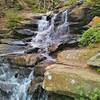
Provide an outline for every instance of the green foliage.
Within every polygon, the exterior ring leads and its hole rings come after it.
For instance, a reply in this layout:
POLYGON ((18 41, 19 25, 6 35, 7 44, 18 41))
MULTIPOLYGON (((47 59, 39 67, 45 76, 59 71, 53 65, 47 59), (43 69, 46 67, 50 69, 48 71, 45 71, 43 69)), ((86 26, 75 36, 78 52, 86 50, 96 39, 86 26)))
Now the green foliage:
POLYGON ((100 68, 97 68, 96 71, 99 72, 100 72, 100 68))
POLYGON ((18 16, 15 10, 9 10, 7 11, 6 12, 7 23, 7 27, 12 29, 16 27, 19 21, 23 19, 22 18, 18 16))
POLYGON ((100 90, 98 89, 94 89, 94 91, 87 91, 85 92, 83 88, 80 86, 76 89, 79 91, 80 95, 76 96, 75 99, 76 100, 99 100, 100 98, 100 90))
POLYGON ((84 32, 81 38, 80 44, 83 46, 91 45, 90 46, 92 45, 90 44, 100 43, 100 28, 98 24, 97 27, 91 28, 84 32))

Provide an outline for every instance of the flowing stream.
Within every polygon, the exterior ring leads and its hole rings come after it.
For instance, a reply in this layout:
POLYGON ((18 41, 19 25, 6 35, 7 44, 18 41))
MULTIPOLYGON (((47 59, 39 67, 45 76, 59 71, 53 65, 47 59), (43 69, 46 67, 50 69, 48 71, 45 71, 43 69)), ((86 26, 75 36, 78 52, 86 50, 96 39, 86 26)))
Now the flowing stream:
MULTIPOLYGON (((58 19, 59 14, 55 14, 51 19, 51 21, 47 21, 47 16, 43 16, 41 20, 38 21, 38 33, 34 38, 33 36, 31 43, 30 41, 30 45, 34 48, 38 48, 37 47, 41 49, 41 51, 42 55, 43 55, 49 59, 53 59, 49 55, 48 47, 53 44, 59 44, 64 42, 69 41, 70 34, 69 29, 69 25, 67 15, 68 17, 68 11, 65 11, 60 14, 61 19, 60 17, 60 19, 61 23, 56 26, 55 24, 56 22, 57 17, 58 19)), ((5 98, 2 100, 31 100, 31 96, 29 96, 27 92, 28 90, 29 84, 30 86, 31 80, 35 79, 34 78, 33 75, 33 71, 31 71, 29 75, 26 77, 20 79, 16 77, 15 72, 16 71, 11 70, 9 64, 5 64, 3 62, 0 66, 0 88, 4 88, 4 91, 6 87, 7 88, 6 91, 9 95, 9 97, 5 99, 5 98)), ((18 52, 20 51, 12 53, 15 54, 22 54, 25 52, 23 51, 18 52)), ((10 53, 6 54, 1 54, 1 56, 9 55, 10 53)), ((47 96, 46 99, 47 100, 47 96)))

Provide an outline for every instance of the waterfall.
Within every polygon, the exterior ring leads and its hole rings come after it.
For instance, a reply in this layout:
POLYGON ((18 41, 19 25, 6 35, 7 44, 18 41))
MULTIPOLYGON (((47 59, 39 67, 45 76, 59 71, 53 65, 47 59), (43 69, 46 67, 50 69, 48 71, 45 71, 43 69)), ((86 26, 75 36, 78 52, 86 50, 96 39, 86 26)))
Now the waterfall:
POLYGON ((30 85, 31 81, 33 78, 33 71, 32 71, 27 79, 26 77, 21 84, 17 82, 14 76, 10 81, 11 82, 13 82, 17 85, 13 90, 13 94, 11 95, 10 100, 31 100, 31 96, 30 96, 27 94, 29 85, 30 85), (15 80, 15 81, 14 81, 14 80, 15 80))
POLYGON ((48 28, 46 23, 46 25, 43 24, 46 22, 47 22, 46 19, 47 18, 43 16, 42 21, 41 21, 37 24, 39 24, 39 30, 38 28, 39 32, 36 36, 37 37, 33 37, 33 38, 30 44, 32 44, 30 45, 34 47, 32 48, 37 48, 35 47, 42 49, 43 55, 44 55, 50 59, 51 58, 47 55, 49 54, 48 47, 54 43, 60 44, 60 42, 67 38, 68 38, 69 34, 69 30, 68 25, 69 27, 68 18, 68 12, 67 10, 63 12, 62 13, 62 18, 59 20, 64 21, 62 24, 57 26, 56 28, 55 23, 55 21, 58 16, 56 13, 51 19, 51 22, 48 24, 50 24, 48 28), (46 28, 44 31, 44 27, 46 26, 46 28))
POLYGON ((68 11, 67 10, 63 12, 62 15, 62 21, 64 18, 64 23, 58 26, 56 30, 56 34, 55 32, 56 36, 53 38, 58 39, 58 41, 63 41, 65 39, 70 39, 68 38, 70 35, 69 27, 68 16, 68 11))
POLYGON ((49 25, 49 22, 45 19, 47 19, 47 16, 42 16, 42 19, 38 21, 38 31, 41 32, 47 29, 49 25))
POLYGON ((6 92, 11 96, 6 100, 31 100, 31 96, 29 96, 27 90, 28 92, 28 88, 31 82, 34 78, 33 75, 33 70, 28 77, 24 78, 19 81, 19 79, 15 77, 15 73, 10 70, 12 69, 10 69, 8 64, 2 64, 2 67, 0 67, 0 72, 2 72, 2 74, 0 76, 0 88, 2 88, 3 89, 4 87, 4 91, 6 88, 6 92))

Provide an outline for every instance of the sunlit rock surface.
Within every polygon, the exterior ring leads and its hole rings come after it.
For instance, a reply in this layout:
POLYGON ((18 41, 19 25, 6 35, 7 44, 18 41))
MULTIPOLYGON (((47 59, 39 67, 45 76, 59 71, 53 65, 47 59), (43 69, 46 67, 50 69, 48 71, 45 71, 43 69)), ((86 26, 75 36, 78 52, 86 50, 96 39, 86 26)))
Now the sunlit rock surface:
POLYGON ((99 47, 98 46, 92 49, 88 48, 78 49, 71 49, 65 50, 61 52, 60 51, 57 55, 57 62, 63 64, 64 64, 75 67, 84 67, 82 68, 88 67, 87 62, 88 58, 89 59, 97 53, 99 52, 99 47))
POLYGON ((92 66, 100 67, 100 53, 97 54, 91 58, 89 59, 87 63, 92 66))
POLYGON ((78 90, 79 87, 87 93, 89 91, 93 91, 97 88, 98 89, 100 89, 100 74, 98 74, 91 70, 82 68, 74 68, 71 66, 64 65, 58 64, 53 64, 55 65, 48 66, 46 69, 45 77, 43 83, 43 88, 47 90, 48 91, 52 91, 58 93, 69 95, 73 96, 75 94, 79 94, 80 92, 80 90, 78 90))
POLYGON ((100 23, 100 17, 97 16, 96 15, 88 25, 92 27, 94 27, 98 24, 100 23))

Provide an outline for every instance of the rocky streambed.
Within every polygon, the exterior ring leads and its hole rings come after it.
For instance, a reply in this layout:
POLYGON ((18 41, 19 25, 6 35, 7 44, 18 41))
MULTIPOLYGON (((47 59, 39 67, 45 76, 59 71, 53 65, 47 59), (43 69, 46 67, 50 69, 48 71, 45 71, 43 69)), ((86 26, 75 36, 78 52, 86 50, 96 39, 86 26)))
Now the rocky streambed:
MULTIPOLYGON (((63 100, 74 100, 75 95, 80 95, 80 90, 76 88, 81 88, 86 92, 90 91, 94 91, 96 89, 100 89, 100 74, 93 70, 92 67, 89 67, 91 59, 87 65, 87 62, 89 58, 90 58, 99 52, 100 52, 100 46, 98 45, 92 50, 88 48, 79 48, 78 45, 79 39, 79 34, 74 34, 78 32, 87 29, 83 27, 90 21, 88 14, 86 17, 86 15, 87 9, 83 7, 79 4, 78 4, 73 8, 69 9, 57 12, 58 13, 52 12, 54 13, 47 14, 40 16, 31 15, 30 21, 26 22, 20 22, 23 23, 23 24, 13 30, 13 38, 5 39, 0 39, 0 94, 0 100, 63 100), (85 18, 86 22, 83 21, 85 18)), ((100 64, 98 59, 97 67, 100 64)))

